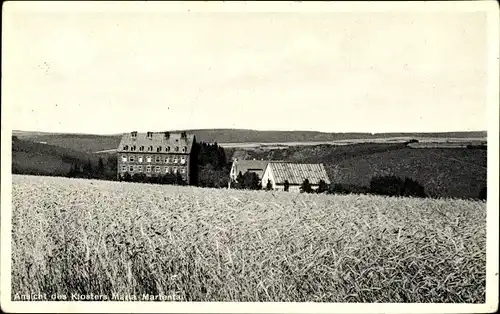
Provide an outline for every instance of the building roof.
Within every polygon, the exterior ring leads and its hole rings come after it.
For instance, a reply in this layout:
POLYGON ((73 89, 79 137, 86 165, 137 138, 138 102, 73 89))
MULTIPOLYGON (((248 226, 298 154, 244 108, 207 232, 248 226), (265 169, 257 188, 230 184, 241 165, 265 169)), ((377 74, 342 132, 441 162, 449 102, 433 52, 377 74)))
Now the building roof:
POLYGON ((153 153, 157 153, 157 148, 161 146, 161 153, 165 153, 167 152, 166 148, 169 147, 170 149, 169 153, 190 153, 195 139, 194 134, 186 134, 185 138, 182 137, 182 132, 178 132, 174 133, 170 132, 151 132, 150 137, 148 137, 148 133, 136 133, 135 137, 132 136, 132 132, 123 135, 117 150, 119 152, 131 152, 130 147, 135 146, 134 152, 153 153), (144 151, 140 151, 140 146, 144 146, 144 151), (181 151, 183 147, 186 147, 186 152, 181 151), (148 146, 152 146, 152 150, 148 151, 148 146), (179 151, 174 150, 176 146, 179 147, 179 151), (128 150, 123 148, 128 145, 128 150))
POLYGON ((261 179, 267 166, 269 162, 270 161, 256 160, 235 160, 237 161, 233 161, 233 165, 232 166, 235 171, 235 175, 238 175, 240 171, 243 175, 246 171, 255 172, 261 179))
POLYGON ((310 184, 315 185, 319 184, 320 179, 326 182, 324 183, 330 184, 330 181, 323 164, 304 164, 294 163, 278 162, 274 162, 267 165, 271 170, 276 184, 284 184, 285 180, 288 180, 289 184, 302 184, 306 178, 309 180, 310 184))

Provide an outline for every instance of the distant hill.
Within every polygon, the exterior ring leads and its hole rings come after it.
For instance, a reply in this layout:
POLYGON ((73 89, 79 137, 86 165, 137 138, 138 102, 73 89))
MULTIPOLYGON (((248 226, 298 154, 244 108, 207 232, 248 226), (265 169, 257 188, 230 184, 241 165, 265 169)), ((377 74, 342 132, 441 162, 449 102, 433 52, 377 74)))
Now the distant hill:
POLYGON ((19 173, 45 175, 64 175, 71 169, 72 163, 76 162, 83 164, 90 161, 94 164, 98 162, 98 156, 96 155, 70 149, 53 145, 43 144, 27 140, 19 139, 12 142, 12 165, 13 173, 19 173))
POLYGON ((74 151, 88 153, 92 153, 104 150, 113 149, 117 148, 121 139, 121 135, 104 135, 82 134, 49 133, 33 132, 13 131, 13 135, 16 136, 21 140, 27 140, 39 143, 45 143, 49 145, 65 148, 74 151))
MULTIPOLYGON (((486 131, 472 132, 454 132, 432 133, 380 133, 376 134, 366 133, 329 133, 310 131, 264 131, 241 129, 193 129, 191 130, 182 130, 195 134, 198 141, 224 143, 269 143, 292 142, 321 142, 347 140, 374 139, 379 139, 400 137, 421 138, 486 138, 486 131)), ((107 150, 114 149, 119 145, 121 134, 102 135, 86 134, 48 133, 41 132, 19 131, 13 131, 13 135, 16 135, 20 139, 24 139, 39 142, 45 142, 51 145, 62 147, 78 151, 90 153, 107 150)), ((173 132, 181 130, 171 130, 173 132)))

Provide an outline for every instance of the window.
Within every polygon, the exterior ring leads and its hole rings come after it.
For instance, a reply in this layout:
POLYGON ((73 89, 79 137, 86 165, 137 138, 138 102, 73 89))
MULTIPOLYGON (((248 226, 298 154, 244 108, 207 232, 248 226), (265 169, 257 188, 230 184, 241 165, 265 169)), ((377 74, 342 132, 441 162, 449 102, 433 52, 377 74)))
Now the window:
POLYGON ((156 166, 155 169, 155 170, 158 174, 160 171, 160 166, 156 166))
POLYGON ((160 146, 157 147, 157 152, 161 152, 162 147, 160 146))
POLYGON ((178 161, 177 157, 173 157, 173 158, 172 162, 175 163, 179 162, 178 161))
POLYGON ((155 163, 160 163, 161 161, 161 156, 156 156, 155 161, 157 162, 155 163))
POLYGON ((146 168, 146 172, 151 172, 151 166, 147 166, 146 168))
POLYGON ((128 149, 128 145, 124 145, 123 148, 123 150, 127 151, 128 149))
POLYGON ((143 156, 138 156, 138 162, 141 163, 143 162, 143 156))
POLYGON ((131 155, 129 158, 130 163, 131 162, 134 162, 135 160, 135 156, 131 155))
POLYGON ((136 166, 136 168, 138 172, 142 172, 143 170, 143 169, 142 165, 138 165, 140 166, 136 166))
POLYGON ((144 146, 140 146, 139 149, 139 151, 144 151, 144 146))
POLYGON ((179 151, 179 147, 177 145, 175 148, 176 153, 177 152, 179 151))
POLYGON ((170 167, 166 166, 165 167, 165 173, 170 173, 170 167))
POLYGON ((127 156, 123 155, 122 158, 122 162, 127 162, 127 156))
POLYGON ((133 172, 134 170, 134 166, 129 166, 129 172, 133 172))
POLYGON ((170 152, 170 146, 166 146, 166 152, 170 152))
POLYGON ((182 149, 182 152, 186 152, 187 151, 187 147, 185 145, 182 149))
POLYGON ((148 150, 150 153, 153 149, 153 146, 148 146, 148 150))
POLYGON ((167 155, 164 159, 165 164, 166 163, 169 163, 170 161, 170 159, 167 155))
POLYGON ((122 171, 125 172, 127 171, 127 166, 126 165, 122 165, 122 171))
POLYGON ((136 150, 136 146, 134 145, 135 146, 131 146, 131 151, 135 151, 136 150))
POLYGON ((186 158, 185 157, 181 157, 180 162, 181 164, 185 164, 186 162, 186 158))
POLYGON ((177 167, 173 167, 173 173, 176 174, 177 172, 177 167))
POLYGON ((146 159, 147 163, 151 163, 152 159, 151 156, 147 156, 146 159))
POLYGON ((180 170, 180 171, 182 174, 186 173, 186 170, 183 166, 180 170))

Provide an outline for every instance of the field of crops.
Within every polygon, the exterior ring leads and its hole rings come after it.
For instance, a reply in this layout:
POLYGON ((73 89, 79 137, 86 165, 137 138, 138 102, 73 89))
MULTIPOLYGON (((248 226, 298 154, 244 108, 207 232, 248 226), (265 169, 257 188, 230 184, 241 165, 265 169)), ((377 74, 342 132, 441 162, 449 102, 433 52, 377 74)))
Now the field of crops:
POLYGON ((308 195, 283 192, 261 192, 206 189, 60 178, 13 175, 12 246, 12 294, 20 293, 126 295, 132 296, 174 294, 182 301, 310 301, 333 302, 485 302, 485 272, 486 202, 459 200, 387 198, 372 196, 308 195))

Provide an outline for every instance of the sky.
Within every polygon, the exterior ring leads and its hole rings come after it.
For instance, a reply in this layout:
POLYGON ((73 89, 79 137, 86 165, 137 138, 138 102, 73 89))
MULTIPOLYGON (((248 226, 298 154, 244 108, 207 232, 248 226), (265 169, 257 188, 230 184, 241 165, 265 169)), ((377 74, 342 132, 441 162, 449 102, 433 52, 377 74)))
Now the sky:
POLYGON ((483 12, 296 12, 205 12, 77 10, 10 10, 4 26, 5 60, 3 70, 2 104, 9 107, 14 130, 106 134, 137 130, 141 132, 181 129, 240 128, 263 130, 310 130, 328 132, 412 132, 474 131, 487 129, 487 44, 487 15, 483 12))

